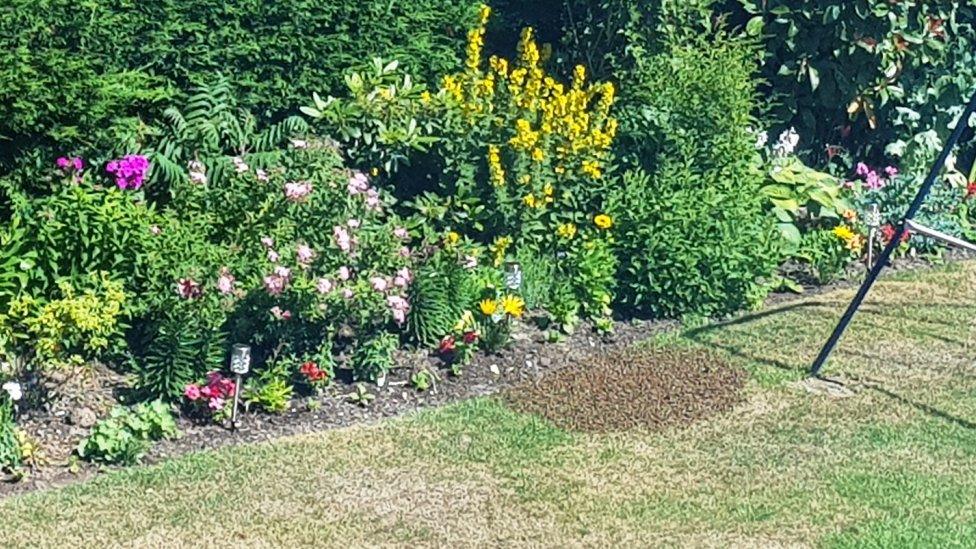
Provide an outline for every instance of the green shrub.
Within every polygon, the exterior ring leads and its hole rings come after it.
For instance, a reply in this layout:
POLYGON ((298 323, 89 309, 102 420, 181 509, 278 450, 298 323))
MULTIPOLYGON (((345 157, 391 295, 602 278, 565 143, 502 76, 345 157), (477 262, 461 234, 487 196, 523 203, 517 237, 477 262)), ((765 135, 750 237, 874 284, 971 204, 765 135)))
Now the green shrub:
POLYGON ((428 76, 439 75, 458 66, 457 54, 473 11, 471 2, 446 0, 419 0, 398 3, 387 0, 348 0, 324 2, 308 0, 238 0, 216 3, 203 0, 111 0, 83 4, 67 0, 12 0, 0 12, 0 132, 24 148, 42 139, 82 148, 101 146, 100 152, 115 146, 119 130, 111 125, 128 117, 127 128, 136 129, 135 117, 151 116, 161 103, 179 98, 182 92, 218 73, 232 75, 241 95, 242 105, 255 112, 278 115, 298 105, 314 91, 338 89, 344 71, 374 56, 398 59, 416 73, 428 76))
POLYGON ((471 273, 461 265, 461 260, 454 249, 437 251, 419 266, 410 289, 410 302, 414 304, 408 316, 408 333, 412 341, 417 344, 430 347, 436 346, 444 336, 449 334, 464 312, 473 305, 477 297, 477 286, 471 273))
POLYGON ((79 456, 90 461, 112 464, 130 465, 139 462, 155 441, 178 437, 179 433, 176 423, 169 406, 158 400, 151 403, 141 403, 132 408, 118 406, 111 411, 109 417, 96 424, 92 429, 90 435, 81 441, 77 449, 79 456))
POLYGON ((622 86, 629 91, 624 98, 623 130, 626 157, 632 167, 609 197, 608 210, 614 213, 618 228, 615 232, 620 300, 627 305, 656 316, 672 317, 687 314, 720 315, 754 304, 765 294, 764 277, 771 275, 779 259, 772 221, 766 216, 760 190, 764 181, 754 137, 749 131, 757 105, 754 43, 719 33, 712 35, 669 37, 662 51, 636 60, 634 70, 622 86))
POLYGON ((725 3, 737 23, 743 23, 750 32, 765 37, 765 61, 762 73, 768 94, 774 101, 769 112, 778 129, 795 125, 806 144, 809 161, 827 164, 826 145, 843 146, 850 154, 832 157, 847 168, 861 160, 879 162, 885 157, 897 157, 902 171, 918 179, 922 178, 950 132, 950 125, 973 90, 976 72, 976 8, 963 0, 878 2, 823 0, 812 2, 733 0, 725 3))
POLYGON ((398 345, 398 340, 393 334, 382 332, 375 336, 361 341, 354 351, 351 360, 353 374, 356 379, 374 381, 385 377, 394 364, 393 354, 398 345))

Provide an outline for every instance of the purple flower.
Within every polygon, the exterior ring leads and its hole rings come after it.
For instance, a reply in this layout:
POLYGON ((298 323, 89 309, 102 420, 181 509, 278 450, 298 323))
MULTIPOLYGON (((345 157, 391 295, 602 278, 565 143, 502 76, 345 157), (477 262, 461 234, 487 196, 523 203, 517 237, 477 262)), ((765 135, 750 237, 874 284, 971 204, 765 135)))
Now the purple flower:
POLYGON ((884 170, 887 176, 890 178, 896 177, 899 173, 899 171, 896 167, 892 166, 887 166, 884 170))
POLYGON ((886 185, 886 181, 882 178, 874 171, 870 171, 867 175, 866 180, 866 184, 869 189, 873 190, 877 190, 882 188, 886 185))
POLYGON ((106 171, 114 175, 118 188, 122 190, 138 190, 143 184, 149 168, 149 163, 147 158, 142 155, 126 155, 125 157, 111 161, 106 165, 106 171))
POLYGON ((856 167, 856 172, 858 176, 863 177, 867 177, 872 170, 863 162, 859 162, 856 167))

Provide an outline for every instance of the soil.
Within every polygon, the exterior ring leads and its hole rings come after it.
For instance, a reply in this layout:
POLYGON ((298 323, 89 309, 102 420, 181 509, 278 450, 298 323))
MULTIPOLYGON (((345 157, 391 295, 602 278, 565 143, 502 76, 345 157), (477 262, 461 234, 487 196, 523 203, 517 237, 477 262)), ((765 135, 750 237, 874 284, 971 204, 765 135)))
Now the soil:
POLYGON ((587 362, 548 372, 536 381, 522 383, 504 392, 503 397, 515 410, 544 417, 558 427, 589 432, 605 432, 635 430, 654 431, 687 424, 730 409, 742 399, 742 390, 748 374, 742 369, 732 367, 712 354, 698 350, 648 349, 633 349, 626 352, 617 351, 593 357, 587 362))
MULTIPOLYGON (((186 418, 179 418, 180 439, 156 443, 142 462, 151 464, 191 452, 214 449, 229 445, 267 441, 284 436, 315 432, 357 424, 364 424, 474 397, 496 394, 506 388, 536 382, 548 372, 583 364, 592 364, 595 358, 623 350, 655 333, 675 328, 676 322, 636 321, 617 323, 612 334, 600 336, 589 326, 581 326, 574 334, 554 343, 548 341, 548 332, 537 328, 531 323, 518 324, 514 329, 512 344, 500 353, 492 355, 480 354, 456 378, 440 359, 424 351, 398 351, 397 369, 390 372, 382 386, 371 384, 364 385, 376 398, 365 408, 348 399, 356 389, 346 372, 338 371, 336 382, 322 396, 294 399, 286 412, 277 415, 242 412, 235 431, 228 426, 195 422, 186 418), (436 371, 440 379, 430 390, 421 393, 409 384, 410 375, 422 368, 436 371)), ((73 376, 59 392, 56 406, 28 411, 20 415, 18 423, 40 446, 44 459, 39 467, 17 482, 0 482, 0 497, 74 483, 115 467, 95 466, 75 459, 71 456, 80 441, 89 430, 73 423, 79 408, 94 410, 102 418, 115 402, 111 396, 127 384, 124 378, 105 368, 99 367, 73 376)))

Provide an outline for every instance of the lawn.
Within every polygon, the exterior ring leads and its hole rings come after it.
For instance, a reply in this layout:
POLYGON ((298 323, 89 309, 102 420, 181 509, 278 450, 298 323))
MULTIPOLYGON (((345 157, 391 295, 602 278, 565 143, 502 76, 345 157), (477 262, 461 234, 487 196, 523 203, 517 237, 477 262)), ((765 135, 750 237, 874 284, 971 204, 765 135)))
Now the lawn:
POLYGON ((853 292, 845 289, 772 306, 764 311, 649 341, 646 345, 691 345, 719 352, 750 370, 746 401, 731 412, 682 429, 656 433, 581 434, 559 430, 534 417, 517 414, 493 399, 479 399, 378 424, 192 455, 158 465, 118 472, 59 490, 11 498, 0 503, 0 543, 4 546, 216 546, 377 545, 718 546, 939 547, 976 545, 976 321, 976 263, 966 263, 888 277, 876 288, 825 372, 845 383, 844 392, 811 392, 803 373, 853 292))

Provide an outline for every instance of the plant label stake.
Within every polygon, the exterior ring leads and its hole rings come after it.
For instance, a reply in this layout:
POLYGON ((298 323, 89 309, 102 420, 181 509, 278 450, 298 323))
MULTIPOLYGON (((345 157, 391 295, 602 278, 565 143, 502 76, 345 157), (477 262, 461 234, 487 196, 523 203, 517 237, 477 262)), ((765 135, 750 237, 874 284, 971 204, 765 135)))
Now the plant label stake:
POLYGON ((877 237, 877 232, 881 225, 882 217, 877 203, 870 203, 866 215, 866 224, 869 228, 868 237, 868 244, 866 268, 869 270, 873 267, 874 248, 877 237))
POLYGON ((817 376, 882 271, 888 264, 893 254, 908 231, 913 230, 930 238, 940 240, 950 245, 976 250, 976 245, 961 240, 918 224, 914 219, 928 196, 934 183, 944 167, 950 154, 961 138, 976 110, 976 94, 975 92, 959 118, 953 131, 946 144, 901 221, 897 225, 895 232, 870 270, 866 278, 812 365, 810 375, 817 376))
POLYGON ((506 289, 517 291, 521 286, 523 277, 520 264, 515 262, 510 262, 506 265, 505 280, 506 289))
POLYGON ((232 429, 236 430, 237 424, 239 403, 242 381, 242 376, 248 373, 250 364, 251 350, 249 346, 241 344, 234 344, 232 348, 230 368, 231 372, 235 374, 235 388, 231 422, 232 429))

